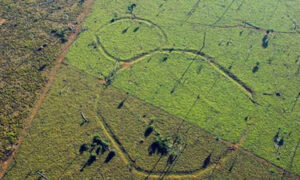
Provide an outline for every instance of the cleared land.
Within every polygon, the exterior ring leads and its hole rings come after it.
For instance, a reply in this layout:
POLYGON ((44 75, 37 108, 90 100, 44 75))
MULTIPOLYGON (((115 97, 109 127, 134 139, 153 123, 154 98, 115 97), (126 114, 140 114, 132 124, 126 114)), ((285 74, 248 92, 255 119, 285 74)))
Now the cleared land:
POLYGON ((64 66, 59 70, 56 81, 36 117, 28 135, 20 149, 15 161, 3 179, 12 179, 35 178, 45 176, 51 179, 74 179, 87 177, 119 179, 225 179, 299 179, 300 167, 300 123, 300 108, 298 100, 300 96, 299 57, 300 37, 299 24, 300 1, 260 1, 230 0, 212 2, 207 0, 177 1, 159 0, 134 2, 125 0, 120 2, 104 0, 96 0, 92 12, 85 21, 80 35, 68 52, 64 66))
POLYGON ((157 0, 149 2, 144 1, 137 3, 132 13, 127 9, 132 3, 128 1, 117 3, 97 0, 94 8, 98 10, 88 18, 85 25, 89 30, 83 33, 71 49, 68 55, 71 64, 91 74, 105 79, 114 86, 132 94, 179 117, 195 124, 221 138, 235 142, 242 140, 241 146, 246 149, 259 155, 282 167, 294 172, 299 172, 299 150, 297 145, 299 140, 299 105, 298 101, 299 95, 299 42, 300 35, 297 24, 295 25, 299 5, 298 1, 279 2, 259 1, 226 1, 217 3, 208 1, 174 2, 157 0), (154 41, 148 41, 151 36, 154 41))
POLYGON ((234 149, 233 144, 222 140, 217 141, 213 135, 189 123, 183 121, 156 107, 118 89, 111 87, 107 88, 101 84, 97 78, 92 77, 70 65, 63 65, 59 70, 56 80, 35 119, 27 137, 18 152, 17 157, 3 179, 35 179, 44 176, 50 179, 77 179, 91 177, 98 179, 131 179, 207 179, 227 176, 229 178, 238 179, 244 177, 248 179, 260 179, 265 178, 272 179, 289 178, 298 178, 292 175, 260 158, 248 154, 242 149, 234 149), (150 155, 149 150, 158 132, 163 137, 170 137, 172 141, 177 137, 181 140, 172 148, 178 152, 178 157, 172 164, 168 163, 169 155, 154 154, 150 155), (85 144, 90 147, 95 136, 99 136, 104 141, 109 143, 109 150, 98 154, 94 162, 85 167, 92 154, 97 148, 93 150, 89 149, 82 151, 81 147, 85 144), (113 148, 117 154, 109 162, 105 162, 109 153, 113 148), (150 123, 155 129, 147 135, 146 130, 150 123), (124 102, 122 106, 119 105, 124 102))

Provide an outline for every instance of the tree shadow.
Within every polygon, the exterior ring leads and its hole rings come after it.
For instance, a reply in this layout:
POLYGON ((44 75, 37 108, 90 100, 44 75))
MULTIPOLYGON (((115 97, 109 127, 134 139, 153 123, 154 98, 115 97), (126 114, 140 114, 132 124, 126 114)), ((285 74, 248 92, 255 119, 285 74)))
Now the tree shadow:
POLYGON ((147 137, 153 132, 154 128, 152 125, 149 125, 145 131, 144 133, 144 137, 147 137))
POLYGON ((113 150, 111 151, 110 151, 106 158, 104 162, 107 163, 111 161, 116 154, 117 153, 113 150))

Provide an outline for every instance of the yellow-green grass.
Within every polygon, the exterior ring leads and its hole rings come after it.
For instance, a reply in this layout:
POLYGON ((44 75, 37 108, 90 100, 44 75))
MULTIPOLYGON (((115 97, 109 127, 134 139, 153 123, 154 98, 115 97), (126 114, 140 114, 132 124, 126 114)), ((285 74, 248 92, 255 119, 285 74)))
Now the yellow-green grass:
POLYGON ((218 142, 214 136, 200 129, 177 118, 162 110, 134 97, 114 88, 109 88, 104 90, 101 94, 99 102, 98 111, 99 116, 103 118, 102 120, 106 121, 112 131, 126 150, 132 160, 134 160, 137 167, 150 171, 161 172, 168 168, 167 160, 169 156, 149 155, 148 149, 158 133, 163 137, 171 137, 171 144, 176 137, 181 138, 181 141, 177 148, 173 148, 181 156, 172 166, 171 173, 174 172, 181 174, 187 173, 195 173, 205 168, 201 168, 206 157, 211 153, 212 153, 211 161, 215 163, 220 156, 222 157, 226 153, 227 147, 222 143, 218 142), (149 136, 145 136, 145 132, 149 124, 153 126, 154 130, 149 136), (124 100, 124 104, 119 110, 118 106, 124 100))
POLYGON ((247 125, 245 117, 253 117, 254 105, 244 93, 242 89, 218 72, 203 59, 189 55, 185 53, 172 52, 166 54, 168 58, 165 62, 161 62, 165 54, 158 53, 118 73, 113 85, 125 90, 177 116, 194 123, 218 136, 232 141, 237 142, 244 132, 247 125), (189 68, 186 74, 184 73, 189 66, 189 68))
MULTIPOLYGON (((28 134, 18 152, 16 159, 7 172, 4 179, 36 179, 40 177, 39 172, 51 179, 121 179, 145 179, 148 175, 150 179, 158 179, 162 177, 166 179, 202 179, 214 177, 216 179, 245 177, 250 179, 257 178, 279 179, 283 175, 283 170, 258 158, 240 151, 230 149, 224 142, 218 141, 216 137, 194 125, 183 121, 158 108, 123 91, 112 87, 107 88, 99 83, 98 79, 69 65, 63 65, 56 76, 56 80, 36 117, 28 134), (181 153, 177 160, 171 165, 166 164, 168 156, 148 155, 148 147, 153 141, 156 132, 164 136, 173 138, 178 135, 181 139, 181 149, 177 149, 181 153), (116 155, 109 163, 104 163, 108 152, 98 156, 94 163, 80 171, 89 158, 90 152, 79 153, 80 146, 84 143, 91 144, 95 134, 110 143, 110 149, 116 149, 116 155), (145 131, 151 120, 154 130, 148 137, 144 136, 145 131), (212 155, 209 165, 203 169, 203 164, 210 152, 212 155), (81 113, 90 121, 81 125, 83 121, 81 113), (121 107, 120 102, 124 102, 121 107)), ((293 176, 289 177, 285 175, 286 179, 293 179, 293 176)))
POLYGON ((81 156, 79 152, 80 146, 84 143, 91 144, 94 136, 98 135, 104 140, 110 142, 104 134, 98 123, 96 111, 97 107, 97 98, 100 92, 100 86, 97 79, 88 76, 84 73, 66 66, 62 66, 56 76, 56 80, 37 115, 33 122, 28 134, 25 139, 18 152, 16 159, 11 166, 4 177, 4 179, 37 179, 41 176, 36 172, 40 171, 50 179, 87 179, 92 178, 99 179, 103 178, 120 179, 128 179, 130 175, 127 168, 118 154, 108 163, 104 163, 107 156, 108 152, 98 156, 96 161, 90 166, 88 166, 81 172, 80 170, 89 158, 90 152, 84 152, 81 156), (80 125, 83 121, 81 112, 90 122, 80 125))

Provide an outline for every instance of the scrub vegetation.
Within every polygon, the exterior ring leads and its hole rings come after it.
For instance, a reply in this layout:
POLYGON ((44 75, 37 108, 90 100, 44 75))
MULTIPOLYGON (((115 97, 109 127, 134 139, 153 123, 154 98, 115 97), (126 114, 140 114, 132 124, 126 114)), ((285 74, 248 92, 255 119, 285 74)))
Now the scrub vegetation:
POLYGON ((76 19, 85 5, 76 0, 60 1, 52 1, 31 0, 25 1, 1 0, 0 5, 0 143, 0 162, 4 161, 14 151, 14 147, 17 142, 20 130, 25 126, 25 122, 29 115, 31 110, 41 90, 48 81, 48 75, 49 71, 53 65, 61 51, 61 47, 64 46, 69 37, 73 32, 77 23, 76 19))

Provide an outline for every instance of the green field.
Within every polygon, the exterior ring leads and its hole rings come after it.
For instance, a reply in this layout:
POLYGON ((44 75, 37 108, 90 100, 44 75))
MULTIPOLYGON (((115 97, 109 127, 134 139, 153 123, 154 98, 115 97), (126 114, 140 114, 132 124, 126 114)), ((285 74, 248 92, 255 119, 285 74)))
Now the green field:
POLYGON ((298 99, 300 82, 299 71, 299 57, 300 35, 297 28, 293 23, 299 15, 300 1, 277 2, 267 1, 224 1, 220 2, 202 1, 176 2, 164 1, 143 1, 138 3, 131 15, 127 7, 131 5, 132 1, 123 1, 119 3, 103 1, 96 1, 94 11, 86 21, 85 25, 89 30, 84 32, 70 50, 68 58, 73 65, 91 74, 99 77, 108 76, 111 72, 116 73, 111 84, 175 115, 195 124, 219 137, 236 143, 246 133, 246 139, 241 143, 243 147, 280 166, 294 172, 300 172, 298 161, 300 155, 293 157, 297 150, 296 146, 299 140, 299 120, 300 115, 298 99), (278 150, 273 140, 279 128, 281 128, 280 136, 284 138, 284 145, 278 150), (121 65, 122 61, 132 61, 132 66, 122 69, 121 65), (268 46, 264 48, 261 41, 267 35, 268 46), (193 52, 192 50, 204 52, 202 55, 193 52), (242 85, 246 86, 251 90, 250 94, 242 85), (95 44, 94 49, 87 45, 91 43, 95 44), (86 55, 92 56, 87 59, 80 57, 86 55), (231 77, 229 73, 234 75, 238 80, 231 77), (139 26, 139 31, 133 31, 139 26), (218 64, 211 63, 211 59, 218 64))
POLYGON ((53 87, 42 106, 22 146, 14 164, 6 175, 6 179, 21 179, 27 175, 31 178, 38 177, 36 173, 30 172, 42 171, 53 179, 78 179, 103 175, 112 179, 148 179, 225 179, 299 179, 300 171, 300 106, 298 100, 300 96, 300 33, 299 29, 300 17, 300 0, 278 1, 267 0, 263 1, 227 0, 211 1, 205 0, 173 1, 167 0, 137 1, 125 0, 119 1, 95 0, 93 10, 84 23, 81 34, 71 47, 64 62, 67 64, 60 69, 53 87), (96 134, 110 143, 111 149, 116 149, 116 156, 109 163, 103 163, 106 157, 99 156, 95 162, 81 171, 82 166, 88 158, 88 152, 80 156, 78 150, 81 144, 90 142, 96 134), (177 158, 174 163, 168 164, 171 152, 166 155, 149 155, 149 149, 156 138, 170 138, 171 150, 176 150, 177 158), (90 122, 81 126, 80 112, 85 112, 90 122), (153 129, 149 135, 144 135, 145 131, 150 125, 153 129), (23 164, 31 165, 22 169, 23 164), (180 144, 176 139, 181 139, 180 144))

